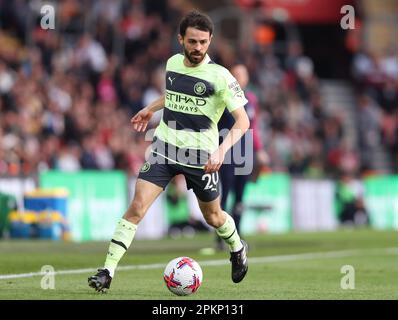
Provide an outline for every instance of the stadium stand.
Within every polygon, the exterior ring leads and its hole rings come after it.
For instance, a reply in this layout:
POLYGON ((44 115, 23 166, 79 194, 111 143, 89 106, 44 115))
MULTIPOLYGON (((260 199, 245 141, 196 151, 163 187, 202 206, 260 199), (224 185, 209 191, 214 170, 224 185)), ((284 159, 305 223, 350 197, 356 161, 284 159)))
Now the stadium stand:
MULTIPOLYGON (((121 169, 136 176, 144 157, 144 151, 148 145, 143 135, 132 132, 126 120, 149 101, 157 97, 163 89, 163 64, 168 56, 179 49, 175 39, 178 18, 194 4, 183 1, 59 1, 55 30, 48 31, 40 28, 40 10, 34 3, 0 1, 0 140, 0 175, 30 175, 49 168, 70 171, 82 169, 121 169)), ((278 35, 276 25, 262 24, 256 28, 254 45, 233 50, 224 35, 216 34, 218 43, 211 54, 214 60, 228 66, 236 60, 246 63, 251 73, 251 88, 258 94, 261 107, 260 121, 263 143, 270 156, 272 169, 303 177, 336 177, 341 170, 350 170, 356 174, 372 170, 396 169, 398 161, 397 116, 398 57, 396 48, 390 47, 382 52, 366 51, 363 44, 355 45, 352 54, 352 76, 346 82, 326 81, 318 76, 314 62, 305 52, 300 37, 286 38, 286 51, 281 53, 277 46, 278 35)), ((376 10, 365 1, 361 4, 372 14, 376 10)), ((251 1, 236 2, 243 7, 251 1)))

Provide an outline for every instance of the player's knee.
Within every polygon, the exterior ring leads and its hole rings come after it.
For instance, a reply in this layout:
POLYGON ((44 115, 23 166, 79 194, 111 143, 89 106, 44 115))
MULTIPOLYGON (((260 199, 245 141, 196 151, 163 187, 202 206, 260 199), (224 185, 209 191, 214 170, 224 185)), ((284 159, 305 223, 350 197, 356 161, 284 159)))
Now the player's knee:
POLYGON ((209 210, 206 212, 204 212, 204 217, 207 223, 211 226, 215 228, 217 228, 221 226, 223 221, 223 215, 221 210, 209 210))
POLYGON ((124 217, 135 224, 138 224, 142 219, 146 213, 146 209, 142 201, 140 200, 134 199, 127 211, 124 217))

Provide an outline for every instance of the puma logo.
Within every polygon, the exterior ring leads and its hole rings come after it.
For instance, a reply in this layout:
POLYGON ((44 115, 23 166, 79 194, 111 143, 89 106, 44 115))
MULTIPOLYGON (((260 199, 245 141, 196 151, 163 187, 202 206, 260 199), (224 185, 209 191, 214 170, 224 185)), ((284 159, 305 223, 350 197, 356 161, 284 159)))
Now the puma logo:
POLYGON ((174 78, 172 79, 169 75, 168 80, 169 80, 171 85, 172 85, 174 80, 176 79, 174 78))

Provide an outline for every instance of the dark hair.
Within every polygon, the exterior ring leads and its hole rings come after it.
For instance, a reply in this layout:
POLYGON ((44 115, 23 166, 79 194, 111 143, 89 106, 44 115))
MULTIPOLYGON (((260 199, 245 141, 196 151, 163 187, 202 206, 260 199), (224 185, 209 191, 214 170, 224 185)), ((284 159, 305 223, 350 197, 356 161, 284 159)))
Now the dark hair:
POLYGON ((213 32, 213 24, 209 16, 200 12, 196 10, 194 10, 190 12, 181 20, 179 28, 179 32, 181 36, 185 36, 186 31, 188 27, 192 27, 198 29, 202 31, 208 31, 211 36, 213 32))

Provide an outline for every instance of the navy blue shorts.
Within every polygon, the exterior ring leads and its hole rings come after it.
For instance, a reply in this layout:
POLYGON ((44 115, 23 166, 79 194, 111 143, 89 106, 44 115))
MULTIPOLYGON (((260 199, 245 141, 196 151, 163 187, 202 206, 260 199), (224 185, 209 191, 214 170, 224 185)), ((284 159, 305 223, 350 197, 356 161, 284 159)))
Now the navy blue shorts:
POLYGON ((220 184, 218 172, 210 173, 205 173, 203 169, 184 166, 163 158, 165 163, 158 163, 152 159, 154 158, 152 153, 150 157, 143 165, 139 173, 138 178, 151 182, 162 188, 164 190, 172 178, 176 175, 180 174, 184 175, 188 189, 192 189, 198 199, 204 202, 214 201, 220 195, 220 184))

